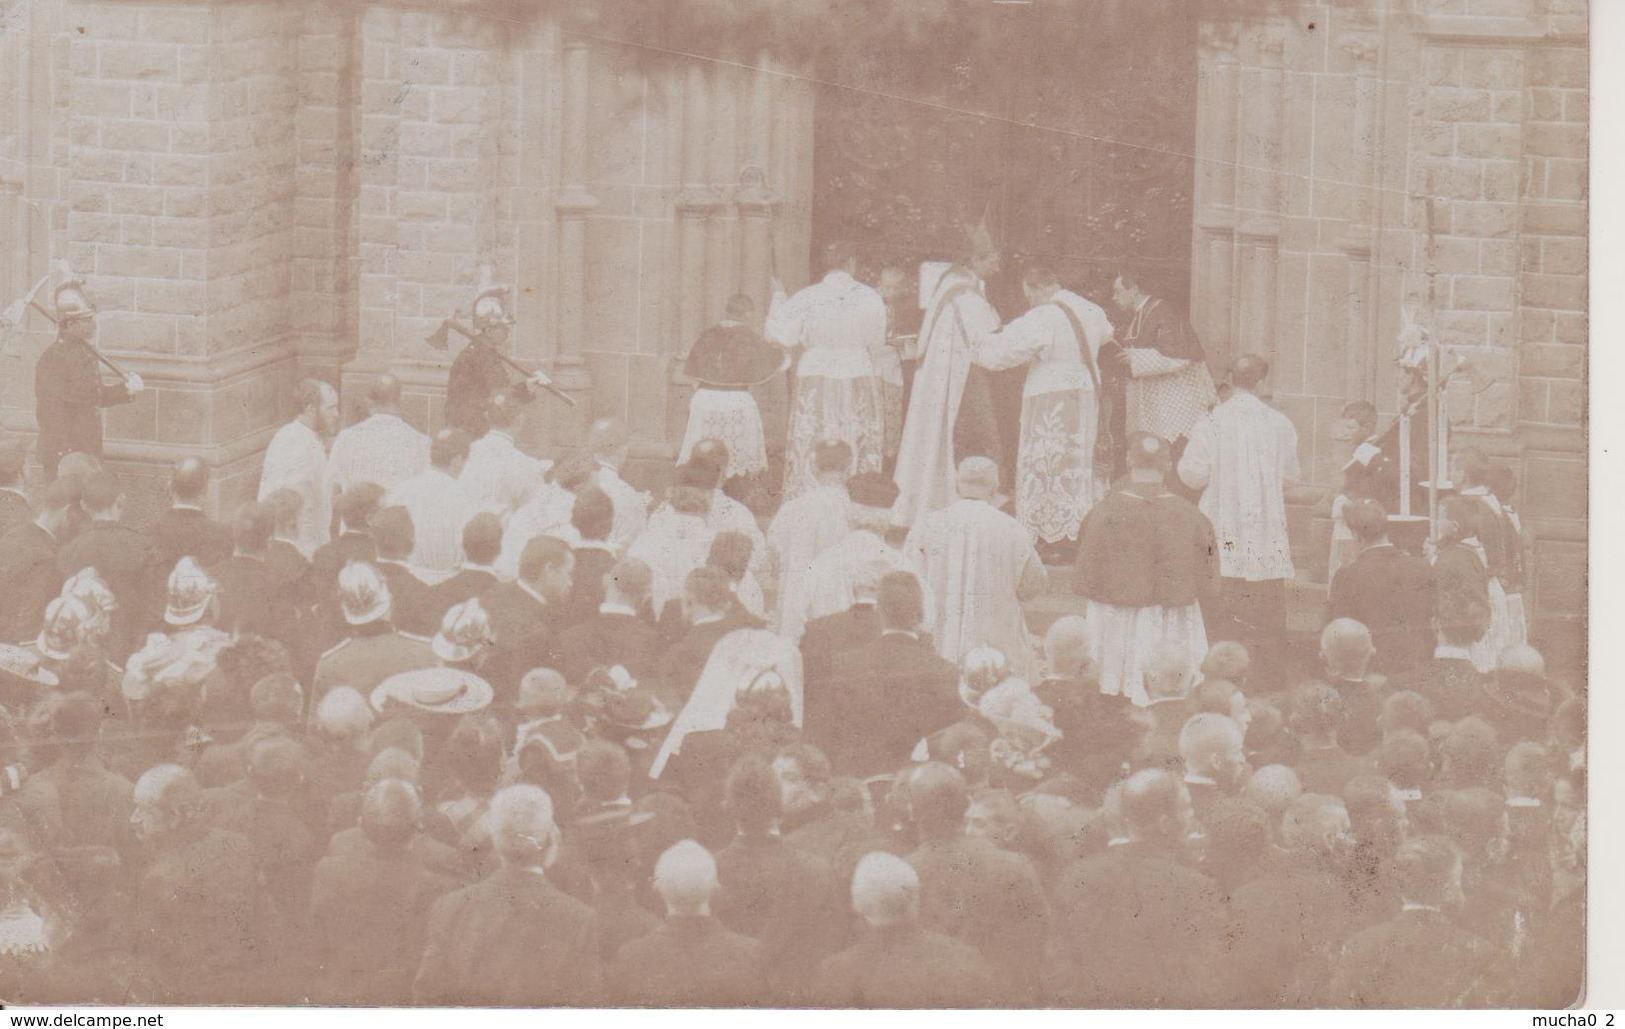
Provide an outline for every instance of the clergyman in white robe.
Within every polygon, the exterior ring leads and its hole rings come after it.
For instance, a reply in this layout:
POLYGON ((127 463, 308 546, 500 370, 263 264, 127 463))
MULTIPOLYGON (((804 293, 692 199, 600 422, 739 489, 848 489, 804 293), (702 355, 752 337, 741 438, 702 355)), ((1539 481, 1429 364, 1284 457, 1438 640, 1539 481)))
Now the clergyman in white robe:
POLYGON ((941 277, 934 290, 915 347, 903 357, 922 360, 913 381, 894 477, 901 492, 892 519, 897 526, 912 526, 922 513, 946 506, 954 500, 956 459, 954 436, 974 352, 981 340, 1000 327, 999 316, 983 294, 981 281, 969 270, 955 265, 941 277))
POLYGON ((1035 268, 1025 277, 1024 288, 1031 310, 978 342, 973 356, 976 363, 994 371, 1029 365, 1024 387, 1015 482, 1016 515, 1038 541, 1050 543, 1076 539, 1083 518, 1099 492, 1094 465, 1099 413, 1098 350, 1112 337, 1113 327, 1100 307, 1074 293, 1059 288, 1052 273, 1035 268))
POLYGON ((798 639, 802 628, 801 616, 805 606, 808 577, 813 564, 819 554, 848 534, 848 500, 844 470, 825 472, 820 485, 784 504, 773 518, 766 535, 770 573, 777 581, 778 632, 792 639, 798 639))
POLYGON ((958 665, 969 650, 986 645, 1005 654, 1015 675, 1030 677, 1037 669, 1021 603, 1042 591, 1046 577, 1043 565, 1025 526, 990 503, 998 488, 998 467, 988 459, 973 456, 960 463, 957 488, 961 498, 943 508, 924 515, 909 535, 903 551, 918 573, 935 613, 928 620, 938 654, 958 665))
POLYGON ((883 393, 870 353, 886 344, 886 305, 877 291, 855 279, 856 254, 849 245, 831 244, 826 251, 826 276, 786 299, 781 289, 775 292, 764 326, 764 338, 787 348, 805 348, 797 366, 785 460, 784 499, 792 498, 816 485, 814 454, 817 443, 832 439, 843 441, 853 449, 855 471, 881 471, 884 445, 883 393))
POLYGON ((286 488, 298 493, 303 500, 298 526, 297 547, 308 558, 329 539, 332 519, 332 498, 327 475, 328 454, 318 429, 331 429, 338 422, 337 394, 327 383, 316 383, 313 389, 302 382, 300 397, 306 402, 300 415, 280 428, 271 440, 264 457, 257 499, 264 502, 273 492, 286 488))

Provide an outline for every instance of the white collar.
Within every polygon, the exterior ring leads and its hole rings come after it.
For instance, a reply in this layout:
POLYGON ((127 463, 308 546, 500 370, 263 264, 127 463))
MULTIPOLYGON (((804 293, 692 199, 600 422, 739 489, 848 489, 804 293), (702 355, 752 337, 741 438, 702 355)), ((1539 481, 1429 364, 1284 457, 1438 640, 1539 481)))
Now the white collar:
POLYGON ((615 552, 613 545, 609 541, 601 540, 583 540, 575 545, 574 549, 578 550, 585 549, 591 549, 604 551, 613 555, 615 552))
POLYGON ((498 571, 491 565, 464 561, 460 567, 460 571, 476 571, 485 572, 489 574, 496 575, 498 571))
POLYGON ((1489 492, 1487 487, 1480 485, 1479 486, 1465 487, 1461 489, 1459 495, 1466 496, 1488 496, 1489 492))
POLYGON ((172 503, 171 510, 195 511, 201 513, 203 509, 199 505, 184 503, 172 503))
POLYGON ((1468 648, 1443 644, 1435 647, 1434 660, 1448 659, 1471 660, 1471 655, 1468 648))
POLYGON ((737 320, 724 318, 717 323, 718 327, 729 328, 741 326, 743 323, 737 320))
POLYGON ((515 583, 520 589, 545 606, 549 606, 546 598, 534 589, 531 584, 520 578, 516 578, 515 583))
POLYGON ((698 627, 723 621, 727 615, 723 614, 713 614, 694 619, 690 623, 690 627, 698 627))
POLYGON ((1505 799, 1505 806, 1509 808, 1538 808, 1542 806, 1542 801, 1538 798, 1532 797, 1510 796, 1505 799))
POLYGON ((1216 780, 1208 777, 1192 774, 1186 774, 1183 778, 1183 782, 1188 785, 1217 785, 1216 780))
POLYGON ((491 428, 486 434, 486 438, 498 439, 506 442, 510 447, 515 445, 514 437, 507 431, 503 429, 491 428))
POLYGON ((884 629, 881 634, 883 637, 888 636, 902 636, 917 641, 921 638, 917 631, 896 629, 884 629))
POLYGON ((635 617, 639 616, 637 610, 631 606, 619 603, 607 601, 599 605, 599 613, 604 614, 620 614, 635 617))
POLYGON ((1437 913, 1441 913, 1441 907, 1437 905, 1422 904, 1409 901, 1402 901, 1402 912, 1425 911, 1437 913))

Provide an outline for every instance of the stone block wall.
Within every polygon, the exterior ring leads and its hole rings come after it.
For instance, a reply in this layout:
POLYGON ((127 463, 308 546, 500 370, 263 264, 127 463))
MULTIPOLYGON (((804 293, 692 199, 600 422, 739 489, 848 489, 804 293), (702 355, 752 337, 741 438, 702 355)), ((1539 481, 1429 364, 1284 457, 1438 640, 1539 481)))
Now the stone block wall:
POLYGON ((1583 6, 1567 0, 1378 0, 1371 3, 1307 3, 1276 19, 1206 26, 1201 57, 1196 208, 1193 248, 1193 319, 1217 366, 1242 350, 1272 357, 1274 401, 1297 425, 1305 477, 1319 489, 1291 511, 1300 574, 1324 581, 1329 522, 1325 500, 1338 485, 1349 445, 1330 434, 1345 401, 1371 399, 1388 419, 1397 407, 1395 345, 1405 309, 1470 363, 1447 392, 1453 443, 1481 445, 1520 472, 1522 508, 1539 538, 1534 593, 1538 637, 1558 658, 1577 662, 1583 650, 1585 520, 1584 469, 1587 52, 1583 6))

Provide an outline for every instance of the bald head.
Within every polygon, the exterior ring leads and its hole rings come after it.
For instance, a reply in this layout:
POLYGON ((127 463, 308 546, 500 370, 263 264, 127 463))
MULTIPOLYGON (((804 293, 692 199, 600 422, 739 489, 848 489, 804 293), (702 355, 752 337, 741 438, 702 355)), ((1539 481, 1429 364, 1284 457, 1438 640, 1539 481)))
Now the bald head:
POLYGON ((1186 803, 1180 782, 1166 771, 1159 769, 1146 769, 1137 772, 1122 782, 1116 793, 1117 811, 1125 828, 1134 839, 1174 839, 1184 837, 1186 825, 1186 803))
POLYGON ((369 410, 373 413, 394 413, 400 406, 402 395, 402 383, 395 376, 386 374, 379 377, 368 386, 365 395, 369 410))
POLYGON ((1045 634, 1043 645, 1046 664, 1051 675, 1060 678, 1094 678, 1094 658, 1096 635, 1090 622, 1082 616, 1068 615, 1056 620, 1045 634))
POLYGON ((551 865, 557 853, 558 835, 551 796, 539 786, 521 784, 503 788, 491 799, 489 819, 494 846, 504 865, 512 867, 535 867, 551 865))
POLYGON ((1188 651, 1176 641, 1165 639, 1156 644, 1147 657, 1144 675, 1146 689, 1150 699, 1161 700, 1184 697, 1189 694, 1191 687, 1191 671, 1188 651))
POLYGON ((1182 728, 1179 738, 1179 751, 1185 766, 1186 775, 1209 778, 1225 790, 1235 789, 1248 772, 1243 746, 1243 731, 1232 718, 1214 713, 1201 713, 1191 717, 1182 728))
POLYGON ((1290 766, 1275 764, 1259 768, 1249 777, 1243 791, 1245 798, 1256 804, 1271 816, 1272 821, 1278 821, 1291 804, 1303 794, 1303 788, 1296 772, 1290 766))
POLYGON ((1334 852, 1349 841, 1350 821, 1344 802, 1340 798, 1323 794, 1303 794, 1289 806, 1282 824, 1282 842, 1288 849, 1302 851, 1334 852))
POLYGON ((618 465, 619 461, 624 457, 630 441, 630 434, 626 425, 621 419, 613 417, 604 417, 594 421, 589 429, 587 441, 587 450, 597 459, 618 465))
POLYGON ((186 457, 177 462, 171 474, 170 485, 171 496, 175 502, 195 505, 200 503, 207 488, 209 476, 208 465, 198 457, 186 457))
POLYGON ((988 457, 966 457, 958 466, 956 485, 959 496, 968 499, 991 500, 998 491, 999 481, 999 470, 997 464, 988 457))
POLYGON ((367 790, 363 800, 360 822, 363 832, 374 845, 387 850, 401 848, 415 835, 421 818, 421 802, 415 787, 410 781, 390 778, 379 781, 367 790))
POLYGON ((1363 624, 1353 619, 1341 618, 1330 621, 1321 634, 1320 653, 1327 675, 1333 678, 1359 679, 1364 677, 1375 650, 1369 629, 1363 624))
POLYGON ((1255 391, 1269 375, 1269 364, 1265 358, 1256 354, 1244 354, 1237 357, 1231 364, 1230 373, 1231 382, 1235 387, 1249 391, 1255 391))
POLYGON ((855 868, 852 884, 852 900, 855 911, 872 927, 882 927, 912 922, 918 917, 920 888, 918 874, 908 862, 890 853, 876 851, 865 855, 855 868))
POLYGON ((685 839, 669 847, 656 862, 653 877, 654 886, 666 904, 668 913, 676 915, 696 915, 709 913, 709 902, 718 887, 717 866, 714 858, 706 848, 692 839, 685 839))
POLYGON ((142 838, 152 840, 160 839, 196 818, 202 799, 202 789, 192 772, 176 764, 161 764, 149 769, 136 782, 132 797, 134 809, 131 819, 142 838))

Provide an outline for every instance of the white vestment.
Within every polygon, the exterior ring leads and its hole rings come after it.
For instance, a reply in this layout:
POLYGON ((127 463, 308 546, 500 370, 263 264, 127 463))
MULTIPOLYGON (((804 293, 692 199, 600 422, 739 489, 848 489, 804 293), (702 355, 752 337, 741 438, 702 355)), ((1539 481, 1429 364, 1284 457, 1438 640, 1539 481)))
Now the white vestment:
POLYGON ((603 462, 599 462, 596 481, 598 485, 610 498, 614 507, 614 526, 610 537, 618 552, 625 553, 627 547, 642 531, 648 519, 650 496, 626 483, 615 468, 603 462))
POLYGON ((1296 432, 1291 420, 1251 393, 1237 388, 1230 398, 1196 421, 1178 467, 1178 475, 1188 488, 1204 490, 1198 507, 1212 524, 1219 544, 1220 576, 1251 581, 1290 579, 1294 573, 1287 530, 1284 489, 1300 479, 1296 432))
POLYGON ((384 506, 402 506, 410 513, 414 531, 414 546, 410 562, 426 582, 435 583, 455 573, 463 560, 462 537, 463 527, 480 511, 457 480, 441 468, 432 467, 389 490, 384 499, 384 506))
POLYGON ((1046 573, 1029 534, 1020 522, 984 501, 962 498, 942 509, 925 514, 909 535, 903 552, 919 573, 927 597, 935 608, 935 619, 929 624, 938 654, 958 666, 967 650, 986 645, 1002 651, 1016 675, 1030 677, 1036 670, 1021 603, 1042 590, 1046 573))
POLYGON ((955 498, 956 463, 953 452, 953 432, 975 348, 986 336, 999 328, 999 316, 982 294, 980 284, 972 274, 956 269, 944 274, 933 294, 916 346, 904 358, 924 358, 915 375, 893 479, 901 492, 893 508, 893 524, 911 527, 922 513, 949 505, 955 498))
MULTIPOLYGON (((856 529, 822 551, 812 562, 806 575, 802 601, 797 611, 784 611, 786 622, 795 619, 798 627, 794 634, 785 633, 797 640, 808 621, 845 611, 855 602, 853 586, 863 566, 871 561, 883 563, 898 571, 914 571, 904 554, 886 543, 882 537, 868 530, 856 529)), ((927 590, 926 605, 928 623, 933 603, 927 590)))
POLYGON ((329 539, 332 513, 331 500, 327 479, 327 452, 319 435, 303 422, 296 420, 281 427, 273 437, 265 453, 257 499, 262 502, 279 489, 288 488, 299 494, 303 500, 298 526, 297 547, 308 558, 329 539))
POLYGON ((786 348, 805 347, 797 366, 788 442, 783 497, 788 500, 816 485, 815 449, 822 440, 841 440, 853 449, 855 474, 882 470, 884 435, 882 386, 870 356, 871 350, 885 346, 886 308, 878 292, 842 271, 831 271, 820 281, 802 289, 791 297, 775 296, 764 325, 764 338, 786 348))
POLYGON ((554 483, 543 482, 532 493, 529 499, 511 515, 504 530, 500 554, 495 565, 500 575, 510 579, 517 577, 519 562, 526 544, 539 535, 553 535, 572 544, 579 539, 571 522, 576 494, 554 483))
POLYGON ((688 573, 705 563, 715 532, 701 516, 680 513, 666 505, 651 514, 644 532, 627 548, 626 556, 644 561, 651 569, 653 610, 661 612, 667 603, 682 598, 688 573))
POLYGON ((459 480, 470 499, 483 511, 494 514, 505 523, 541 482, 549 463, 530 456, 518 448, 510 434, 502 430, 492 429, 473 442, 459 480))
POLYGON ((1076 538, 1084 515, 1098 495, 1093 458, 1098 426, 1099 399, 1098 352, 1111 337, 1114 329, 1101 308, 1072 292, 1060 290, 1050 302, 1041 303, 976 345, 975 362, 994 371, 1030 364, 1024 386, 1019 448, 1015 477, 1017 517, 1039 541, 1052 542, 1076 538), (1084 333, 1082 340, 1059 304, 1070 310, 1084 333))
POLYGON ((719 490, 712 493, 707 524, 714 534, 729 532, 739 533, 749 538, 752 544, 751 556, 748 567, 750 577, 757 583, 765 576, 769 560, 765 538, 755 516, 746 505, 723 493, 719 490))
POLYGON ((776 576, 779 615, 778 631, 791 639, 799 639, 803 625, 801 618, 805 607, 807 583, 812 564, 823 551, 848 533, 847 511, 850 500, 843 485, 820 485, 781 506, 770 525, 767 534, 770 574, 776 576))
POLYGON ((738 694, 767 672, 776 673, 790 695, 792 724, 802 725, 804 705, 801 656, 793 641, 762 629, 737 629, 724 636, 715 644, 694 688, 652 761, 649 778, 659 778, 671 757, 680 752, 686 735, 724 728, 738 694))
POLYGON ((386 491, 429 467, 430 438, 413 428, 397 415, 379 413, 339 432, 334 441, 328 463, 328 477, 333 490, 341 492, 363 482, 375 483, 386 491))

